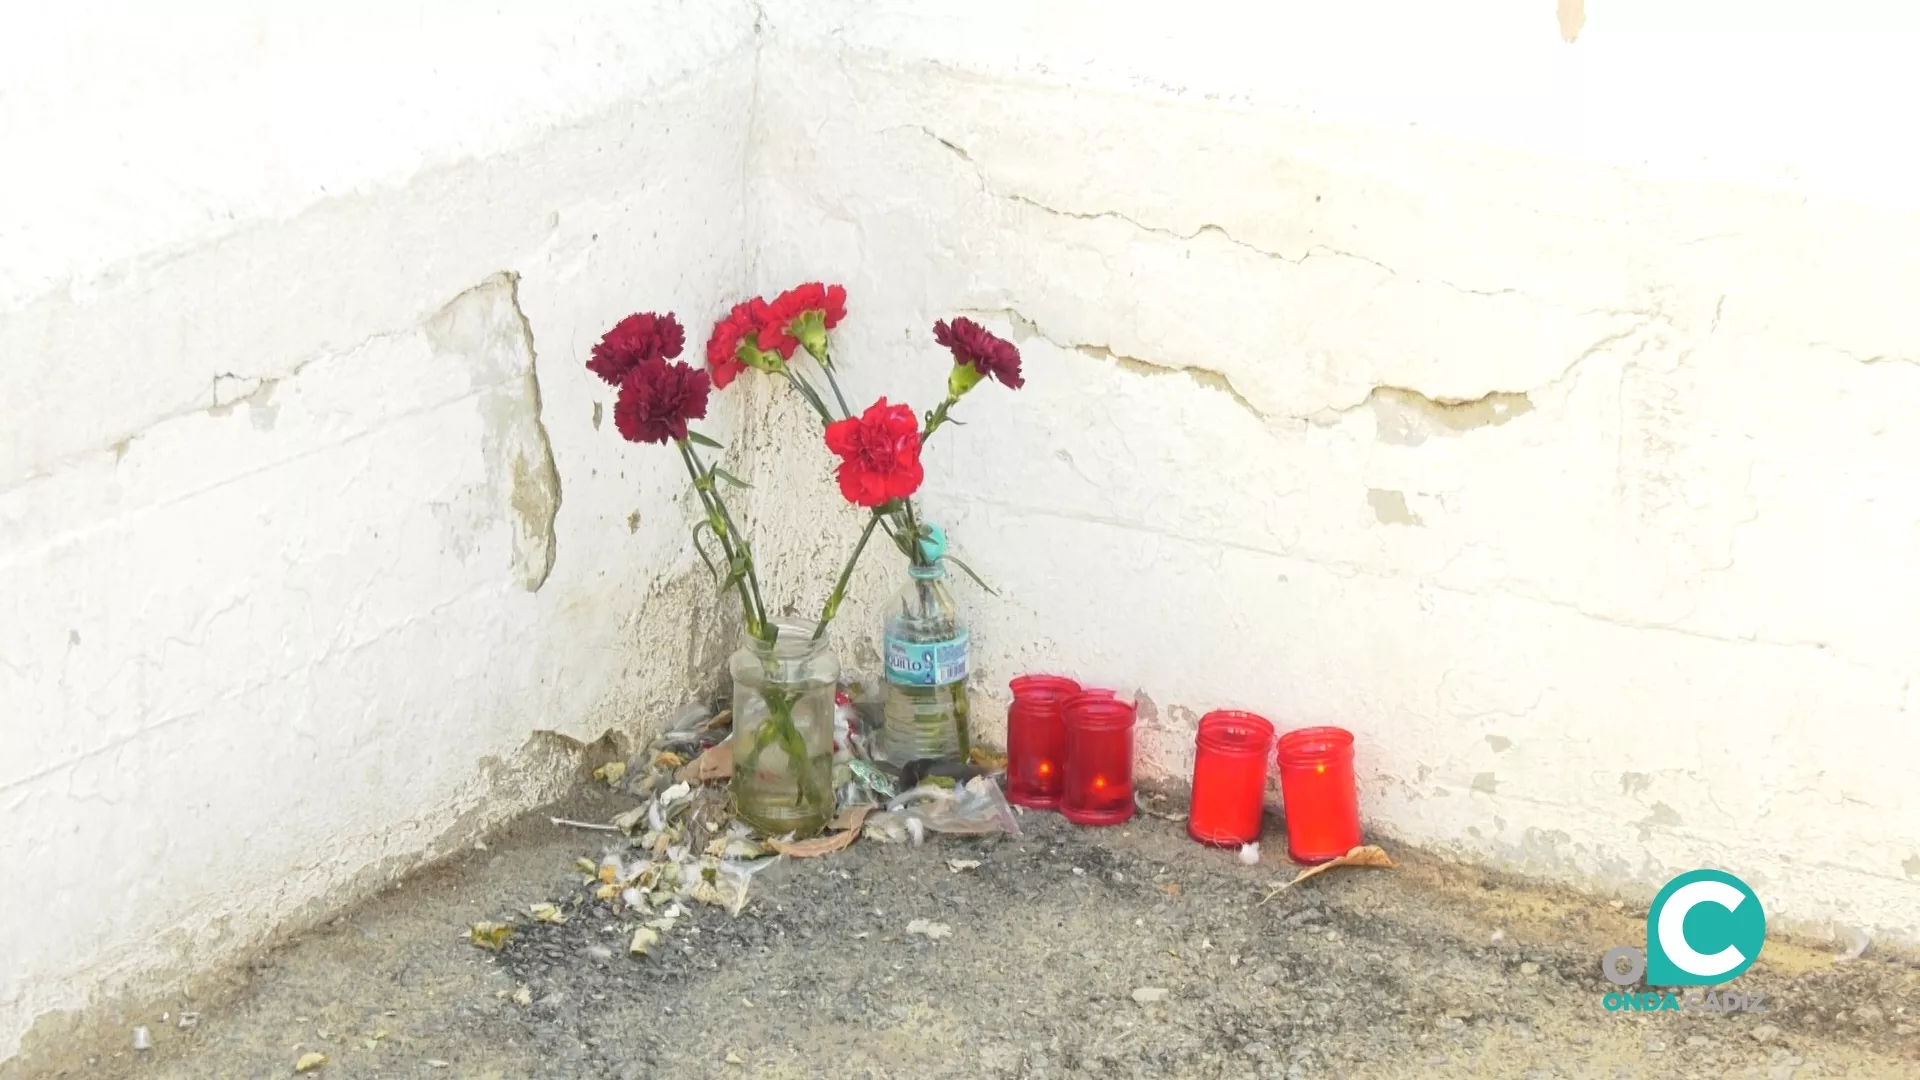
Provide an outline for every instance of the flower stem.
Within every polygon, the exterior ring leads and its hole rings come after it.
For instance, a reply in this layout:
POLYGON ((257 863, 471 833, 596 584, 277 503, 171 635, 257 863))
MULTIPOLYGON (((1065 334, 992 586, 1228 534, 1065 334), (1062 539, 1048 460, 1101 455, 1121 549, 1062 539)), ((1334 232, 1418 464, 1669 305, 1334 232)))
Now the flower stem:
POLYGON ((937 430, 947 422, 951 408, 958 402, 958 398, 950 394, 927 418, 926 426, 921 433, 921 439, 923 443, 937 430))
POLYGON ((737 547, 734 527, 709 473, 704 470, 687 440, 674 440, 681 453, 683 461, 694 481, 694 487, 708 515, 708 521, 720 543, 728 562, 730 578, 734 576, 733 566, 744 561, 745 573, 735 578, 734 583, 739 593, 749 636, 764 640, 768 631, 764 606, 759 595, 757 580, 754 575, 750 551, 745 548, 744 538, 740 538, 737 547))
POLYGON ((920 542, 920 530, 910 498, 899 500, 907 526, 908 545, 906 553, 910 560, 910 565, 917 567, 926 567, 931 565, 920 542))
MULTIPOLYGON (((850 417, 852 412, 838 384, 829 359, 820 363, 822 370, 826 377, 835 399, 839 405, 843 417, 850 417)), ((830 353, 826 354, 830 357, 830 353)))
POLYGON ((844 597, 851 575, 873 532, 882 520, 882 512, 876 508, 871 514, 868 522, 842 571, 830 596, 824 605, 813 635, 813 640, 818 640, 824 633, 844 597))
POLYGON ((818 393, 804 378, 783 366, 780 373, 808 402, 821 418, 823 424, 830 424, 835 420, 818 393))

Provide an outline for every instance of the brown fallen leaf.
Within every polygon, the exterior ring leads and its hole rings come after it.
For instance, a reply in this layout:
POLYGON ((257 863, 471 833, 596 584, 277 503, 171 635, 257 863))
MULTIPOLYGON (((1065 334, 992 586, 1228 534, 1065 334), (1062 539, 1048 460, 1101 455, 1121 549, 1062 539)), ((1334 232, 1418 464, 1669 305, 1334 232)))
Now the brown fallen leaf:
POLYGON ((1355 846, 1344 855, 1320 864, 1303 869, 1290 881, 1273 887, 1260 902, 1264 903, 1281 892, 1306 880, 1338 867, 1359 867, 1393 869, 1398 866, 1383 849, 1374 845, 1355 846))
POLYGON ((1181 895, 1182 890, 1181 885, 1177 882, 1169 882, 1161 888, 1166 895, 1176 897, 1181 895))
POLYGON ((860 827, 872 807, 862 805, 850 808, 835 818, 832 824, 839 825, 846 822, 842 831, 833 834, 800 841, 768 840, 768 846, 780 853, 797 858, 819 857, 841 850, 851 845, 858 836, 860 827))
POLYGON ((692 761, 681 766, 675 774, 678 781, 699 784, 731 778, 733 770, 732 749, 730 739, 710 747, 692 761))
POLYGON ((971 764, 989 771, 1001 771, 1007 768, 1008 761, 1008 754, 994 751, 978 745, 972 747, 969 756, 971 764))
POLYGON ((859 828, 874 807, 863 804, 843 807, 827 825, 826 829, 830 831, 850 830, 859 828))
POLYGON ((665 751, 656 756, 655 765, 671 769, 677 769, 686 764, 686 758, 677 752, 665 751))

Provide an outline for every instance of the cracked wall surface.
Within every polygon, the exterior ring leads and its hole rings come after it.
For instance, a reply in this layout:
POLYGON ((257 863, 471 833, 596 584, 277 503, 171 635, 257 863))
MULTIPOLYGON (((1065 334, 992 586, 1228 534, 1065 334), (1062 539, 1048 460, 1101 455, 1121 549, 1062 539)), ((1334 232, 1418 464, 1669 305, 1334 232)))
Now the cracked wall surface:
MULTIPOLYGON (((838 350, 852 397, 937 402, 946 376, 929 323, 966 313, 1021 345, 1027 389, 980 388, 928 453, 927 507, 1001 595, 955 585, 975 616, 980 712, 990 735, 1009 676, 1049 668, 1140 691, 1143 770, 1183 775, 1200 713, 1227 704, 1357 731, 1366 815, 1376 830, 1531 874, 1644 893, 1674 871, 1712 864, 1740 873, 1784 923, 1920 942, 1920 804, 1894 763, 1916 759, 1908 660, 1920 635, 1920 435, 1920 345, 1907 302, 1920 278, 1920 175, 1859 100, 1902 100, 1906 55, 1899 40, 1689 35, 1672 5, 1611 3, 1596 23, 1505 8, 1055 0, 827 0, 541 5, 512 0, 477 16, 120 11, 109 34, 65 8, 0 41, 0 139, 20 162, 0 186, 0 596, 0 926, 0 1060, 58 1045, 65 1017, 180 988, 540 800, 601 732, 643 730, 721 662, 730 631, 686 540, 691 502, 672 456, 620 444, 605 421, 612 395, 579 362, 609 324, 635 309, 677 308, 695 337, 742 294, 827 277, 853 292, 838 350)), ((810 416, 755 375, 717 397, 710 427, 742 459, 768 595, 815 611, 860 519, 838 508, 810 416)), ((874 603, 899 585, 899 567, 878 549, 857 575, 834 637, 850 668, 876 668, 874 603)))
POLYGON ((31 1073, 72 1031, 128 1002, 179 1009, 181 989, 551 796, 605 731, 638 735, 711 679, 722 625, 685 539, 689 520, 678 462, 628 446, 596 421, 611 395, 581 364, 604 328, 645 302, 711 309, 742 289, 750 269, 743 173, 754 72, 753 12, 749 5, 507 5, 483 14, 424 10, 414 19, 130 13, 108 34, 78 9, 38 17, 32 56, 0 64, 0 129, 22 163, 0 187, 0 597, 0 948, 0 1064, 31 1073), (104 169, 60 130, 97 123, 126 166, 104 169), (309 77, 333 80, 324 101, 305 92, 309 77))
MULTIPOLYGON (((1254 707, 1287 727, 1329 721, 1357 732, 1365 814, 1379 832, 1554 879, 1644 894, 1683 869, 1718 865, 1753 883, 1779 925, 1920 943, 1920 801, 1897 762, 1916 758, 1908 659, 1920 640, 1920 502, 1910 495, 1920 440, 1903 420, 1920 402, 1920 336, 1901 295, 1920 282, 1920 164, 1821 106, 1899 92, 1860 58, 1897 54, 1894 44, 1844 36, 1796 53, 1783 83, 1777 38, 1737 33, 1688 38, 1669 7, 1612 4, 1567 42, 1554 15, 1393 4, 1393 15, 1279 4, 933 3, 772 0, 753 155, 760 289, 826 276, 852 296, 836 354, 853 397, 938 402, 946 363, 927 331, 934 318, 969 314, 1021 346, 1028 387, 976 390, 928 452, 927 510, 1001 595, 955 585, 976 618, 977 691, 1004 703, 1009 676, 1049 668, 1143 689, 1142 758, 1149 770, 1185 775, 1197 715, 1214 706, 1254 707)), ((874 604, 899 584, 887 552, 861 572, 838 631, 844 657, 872 651, 874 604)), ((756 505, 799 537, 857 534, 857 518, 761 485, 756 505)), ((768 437, 755 467, 818 484, 829 463, 768 437)), ((825 591, 824 573, 789 560, 784 581, 825 591)))

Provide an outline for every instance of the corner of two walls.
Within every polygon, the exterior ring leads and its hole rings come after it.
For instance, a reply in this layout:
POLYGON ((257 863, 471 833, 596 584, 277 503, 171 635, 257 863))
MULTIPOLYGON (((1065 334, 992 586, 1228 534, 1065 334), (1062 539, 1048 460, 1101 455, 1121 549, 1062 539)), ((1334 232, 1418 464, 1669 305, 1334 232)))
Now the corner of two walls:
POLYGON ((750 279, 743 176, 754 61, 749 23, 709 10, 686 16, 711 62, 634 79, 547 127, 275 213, 248 217, 47 287, 0 311, 7 425, 0 439, 0 590, 15 606, 0 628, 0 791, 8 817, 0 848, 0 1072, 49 1068, 127 1005, 176 1002, 238 961, 563 790, 603 733, 637 739, 710 682, 724 655, 723 617, 687 544, 690 504, 677 460, 616 437, 611 392, 582 366, 593 341, 619 317, 654 303, 701 311, 720 306, 750 279))
MULTIPOLYGON (((1778 925, 1920 943, 1920 806, 1910 784, 1874 763, 1920 757, 1906 657, 1920 634, 1920 505, 1906 497, 1920 444, 1897 420, 1920 404, 1920 346, 1892 283, 1920 284, 1913 216, 1734 176, 1699 178, 1167 90, 1082 86, 978 57, 989 47, 920 31, 900 4, 801 26, 783 4, 762 57, 754 152, 758 286, 767 291, 822 277, 847 284, 851 309, 835 350, 851 401, 938 402, 947 362, 927 331, 934 319, 968 314, 1021 346, 1028 387, 981 386, 927 452, 926 511, 1001 595, 957 586, 975 624, 977 691, 1001 705, 1010 675, 1050 668, 1143 690, 1142 770, 1183 778, 1197 716, 1211 707, 1254 707, 1285 728, 1332 722, 1355 730, 1369 827, 1461 858, 1590 888, 1648 895, 1675 872, 1719 865, 1752 882, 1778 925)), ((860 522, 839 505, 809 418, 783 394, 758 439, 759 518, 779 522, 776 581, 816 606, 860 522)), ((834 633, 844 662, 876 667, 877 605, 898 584, 897 559, 872 551, 834 633)), ((1003 51, 1032 59, 1051 43, 1017 36, 1003 51)))

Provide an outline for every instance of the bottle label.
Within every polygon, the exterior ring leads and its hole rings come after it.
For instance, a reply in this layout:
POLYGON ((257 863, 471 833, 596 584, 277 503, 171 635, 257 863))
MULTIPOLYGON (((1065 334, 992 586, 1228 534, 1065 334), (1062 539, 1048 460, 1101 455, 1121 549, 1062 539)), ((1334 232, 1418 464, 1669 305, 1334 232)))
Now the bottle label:
POLYGON ((963 630, 959 635, 946 641, 926 643, 905 641, 891 636, 885 640, 885 664, 887 680, 895 684, 915 686, 937 686, 964 682, 968 675, 969 634, 963 630))

